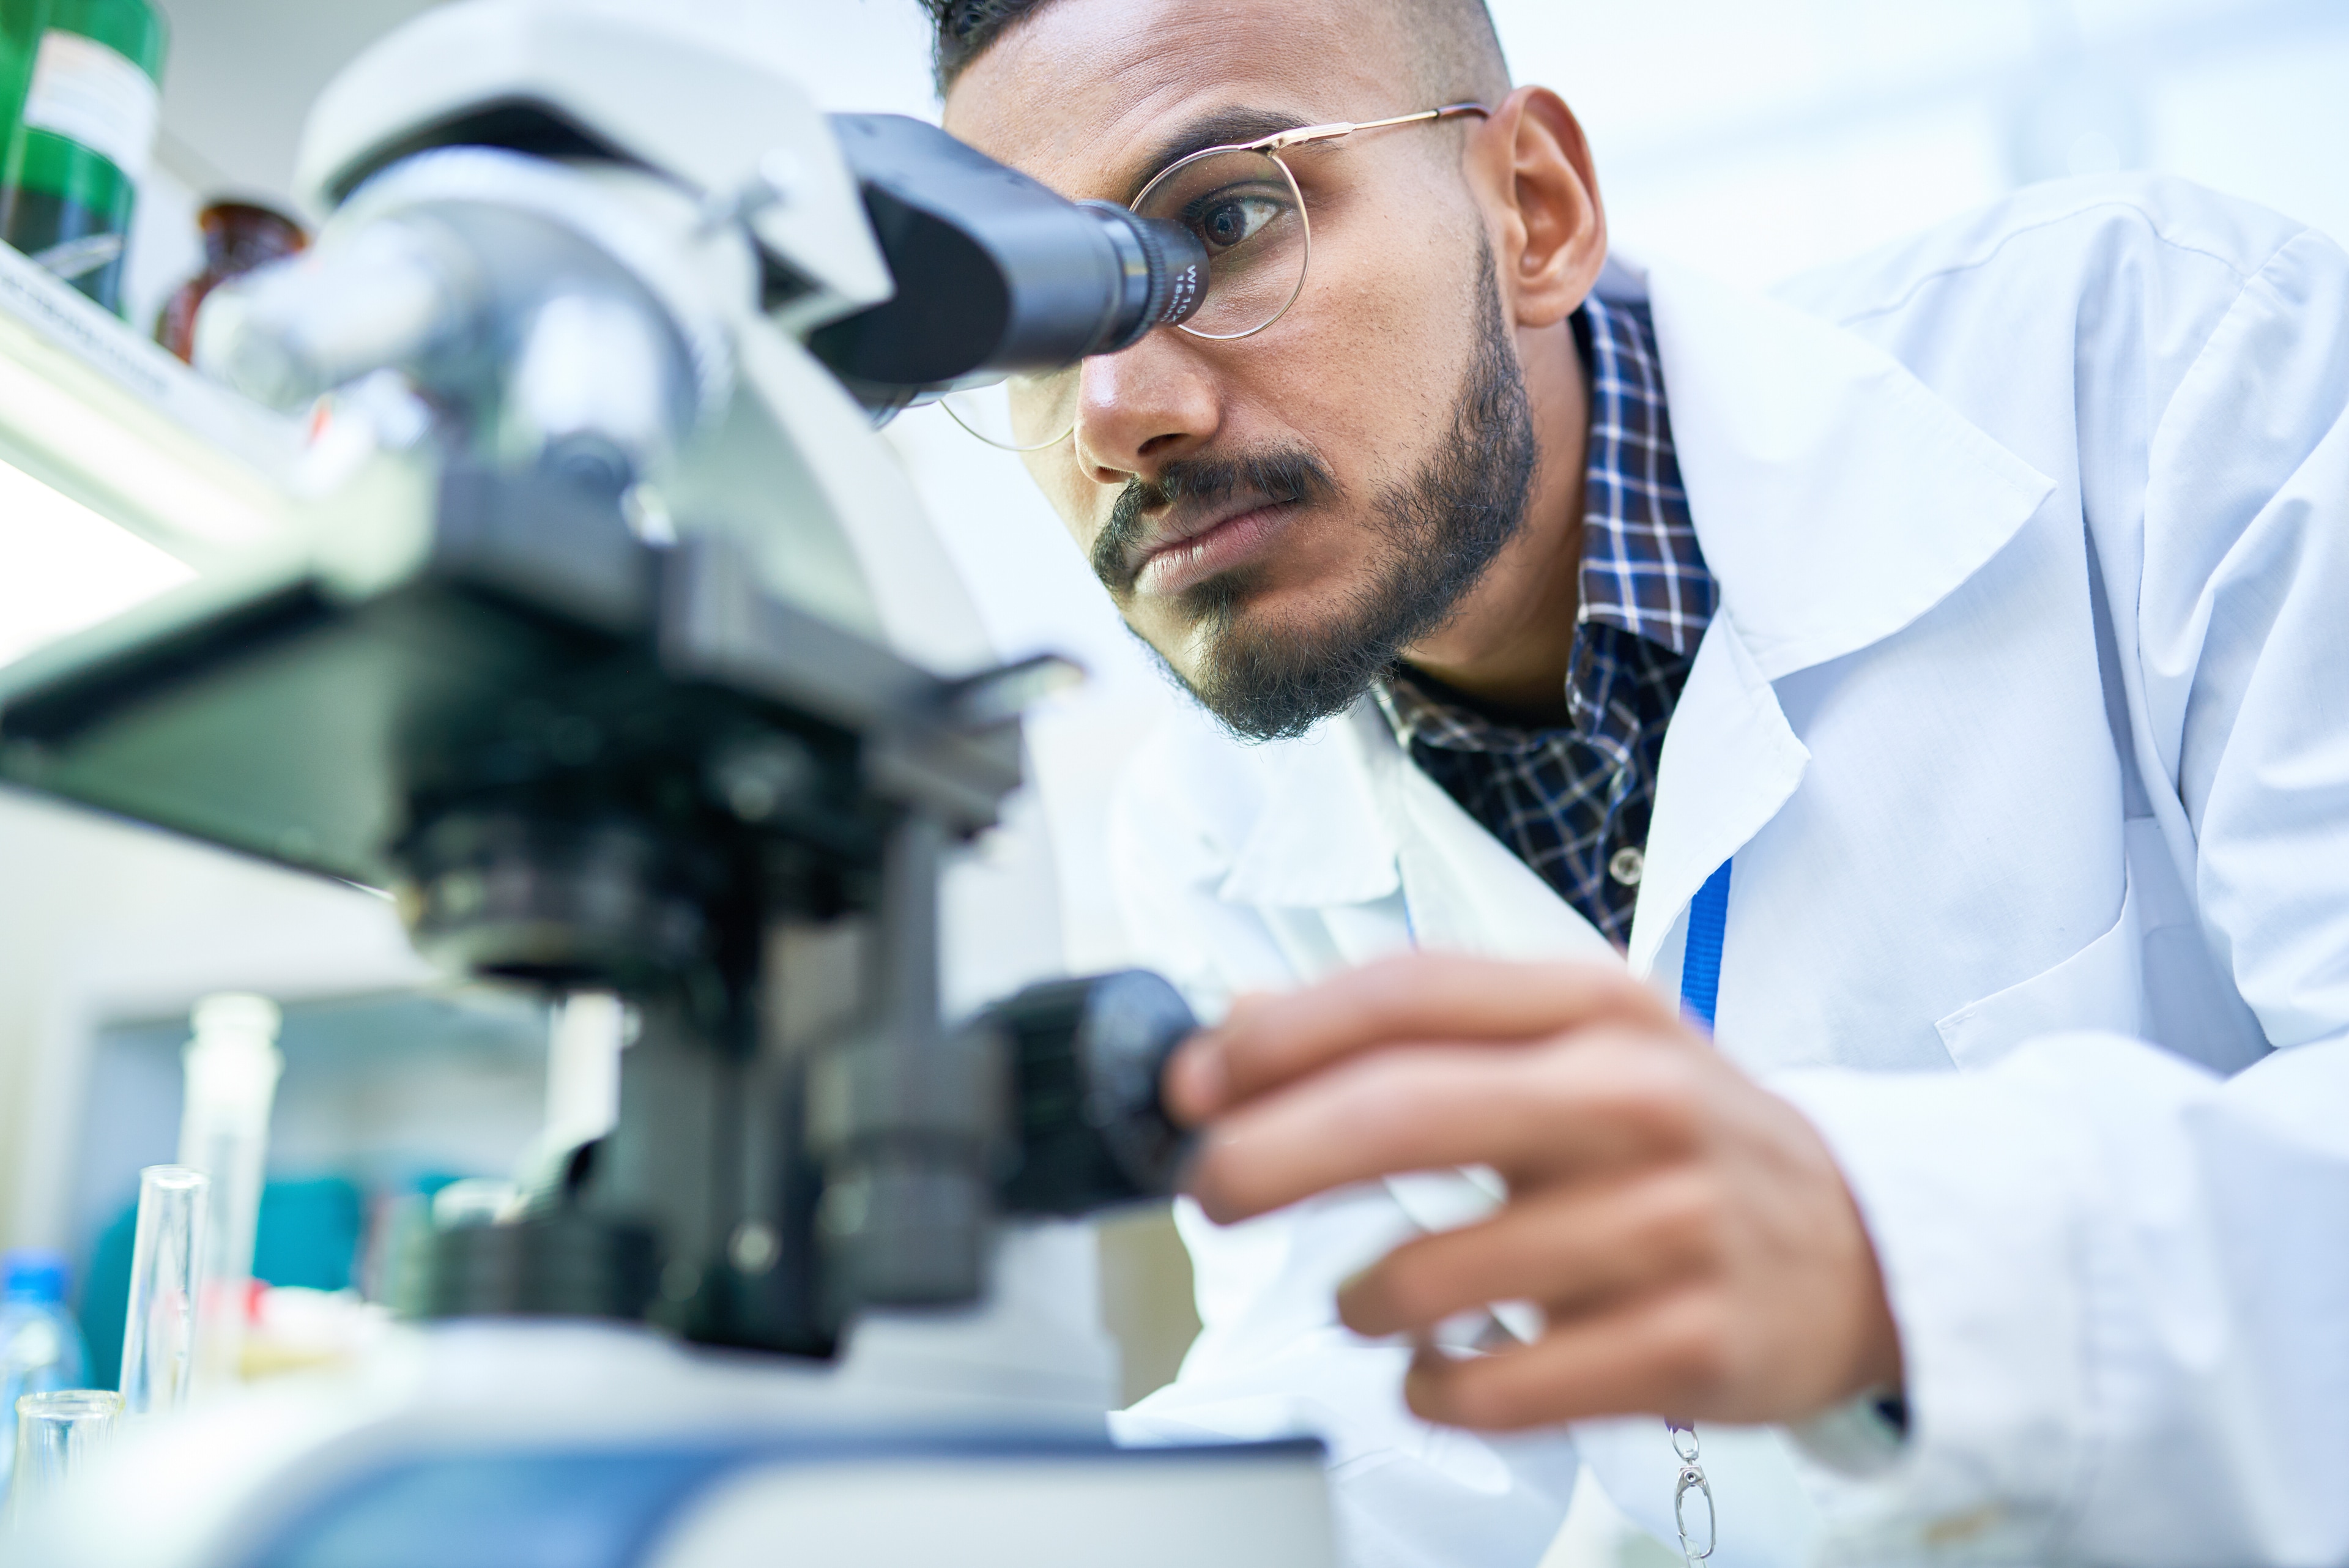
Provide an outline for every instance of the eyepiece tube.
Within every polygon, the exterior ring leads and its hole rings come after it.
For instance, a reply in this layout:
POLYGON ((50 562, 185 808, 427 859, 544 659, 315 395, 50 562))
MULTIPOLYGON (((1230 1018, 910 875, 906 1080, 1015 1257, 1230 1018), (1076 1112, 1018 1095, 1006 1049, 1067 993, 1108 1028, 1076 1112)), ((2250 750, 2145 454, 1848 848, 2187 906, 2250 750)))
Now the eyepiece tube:
POLYGON ((1208 275, 1206 253, 1195 236, 1173 222, 1139 217, 1123 207, 1102 202, 1083 202, 1077 205, 1098 219, 1108 232, 1121 265, 1123 285, 1103 335, 1085 354, 1114 353, 1132 346, 1154 327, 1177 325, 1195 313, 1202 302, 1208 275))
POLYGON ((1154 327, 1182 321, 1199 306, 1209 274, 1204 247, 1179 224, 1143 218, 1108 202, 1073 202, 931 126, 902 116, 833 116, 833 129, 896 285, 893 299, 812 334, 809 347, 870 409, 893 410, 928 394, 1019 372, 1049 369, 1130 347, 1154 327))

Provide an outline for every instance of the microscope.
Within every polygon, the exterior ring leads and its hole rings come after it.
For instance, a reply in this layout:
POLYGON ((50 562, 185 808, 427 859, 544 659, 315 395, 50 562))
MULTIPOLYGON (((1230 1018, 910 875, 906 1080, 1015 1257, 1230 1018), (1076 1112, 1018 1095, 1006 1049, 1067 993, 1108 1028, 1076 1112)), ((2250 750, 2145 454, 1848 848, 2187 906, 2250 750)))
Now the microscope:
POLYGON ((557 1158, 516 1211, 431 1230, 404 1260, 403 1311, 426 1327, 339 1379, 270 1389, 155 1425, 16 1545, 45 1568, 709 1568, 752 1563, 1319 1564, 1332 1559, 1318 1447, 1309 1441, 1123 1451, 1092 1413, 961 1375, 1024 1299, 1002 1238, 1025 1219, 1079 1216, 1170 1191, 1185 1144, 1158 1105, 1159 1067, 1193 1021, 1171 986, 1141 971, 1035 985, 966 1020, 945 1017, 939 985, 940 868, 1019 784, 1020 710, 1068 673, 1056 659, 945 669, 936 630, 956 586, 874 421, 916 400, 1120 348, 1196 307, 1207 262, 1188 233, 1104 203, 1072 203, 916 120, 817 114, 787 76, 680 26, 536 0, 471 0, 427 13, 357 60, 322 95, 304 136, 298 182, 332 217, 309 254, 217 290, 199 324, 198 365, 278 409, 326 410, 299 536, 0 673, 0 778, 392 898, 420 950, 454 972, 544 991, 616 992, 633 1015, 616 1127, 557 1158))

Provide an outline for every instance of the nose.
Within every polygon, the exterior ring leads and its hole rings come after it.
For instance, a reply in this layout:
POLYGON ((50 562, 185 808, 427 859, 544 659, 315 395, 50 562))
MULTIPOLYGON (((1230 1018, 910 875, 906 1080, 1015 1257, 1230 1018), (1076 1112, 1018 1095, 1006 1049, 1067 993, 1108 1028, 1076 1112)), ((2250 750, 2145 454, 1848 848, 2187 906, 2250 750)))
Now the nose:
POLYGON ((1087 359, 1081 367, 1073 441, 1078 462, 1090 478, 1102 484, 1122 484, 1133 477, 1151 478, 1166 463, 1211 441, 1220 422, 1223 408, 1215 379, 1198 353, 1180 335, 1162 327, 1123 353, 1087 359))

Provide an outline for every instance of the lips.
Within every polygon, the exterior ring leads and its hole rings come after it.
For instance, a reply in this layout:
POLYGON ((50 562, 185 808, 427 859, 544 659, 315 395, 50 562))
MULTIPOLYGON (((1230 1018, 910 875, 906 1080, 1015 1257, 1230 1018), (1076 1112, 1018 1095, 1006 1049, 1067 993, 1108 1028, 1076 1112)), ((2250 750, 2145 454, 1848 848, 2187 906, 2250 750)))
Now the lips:
POLYGON ((1139 593, 1158 596, 1178 595, 1259 555, 1296 511, 1297 503, 1257 496, 1242 497, 1191 517, 1174 516, 1154 530, 1137 553, 1133 583, 1139 593))

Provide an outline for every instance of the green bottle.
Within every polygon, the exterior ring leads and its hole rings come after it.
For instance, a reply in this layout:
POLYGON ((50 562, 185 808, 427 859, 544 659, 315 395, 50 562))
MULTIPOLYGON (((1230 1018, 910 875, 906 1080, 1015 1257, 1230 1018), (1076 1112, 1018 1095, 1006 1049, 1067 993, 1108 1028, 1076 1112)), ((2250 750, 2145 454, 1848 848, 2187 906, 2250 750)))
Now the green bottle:
POLYGON ((139 180, 145 172, 155 133, 166 36, 163 19, 146 0, 0 0, 0 107, 19 103, 0 177, 0 236, 107 308, 119 313, 123 254, 139 180))

